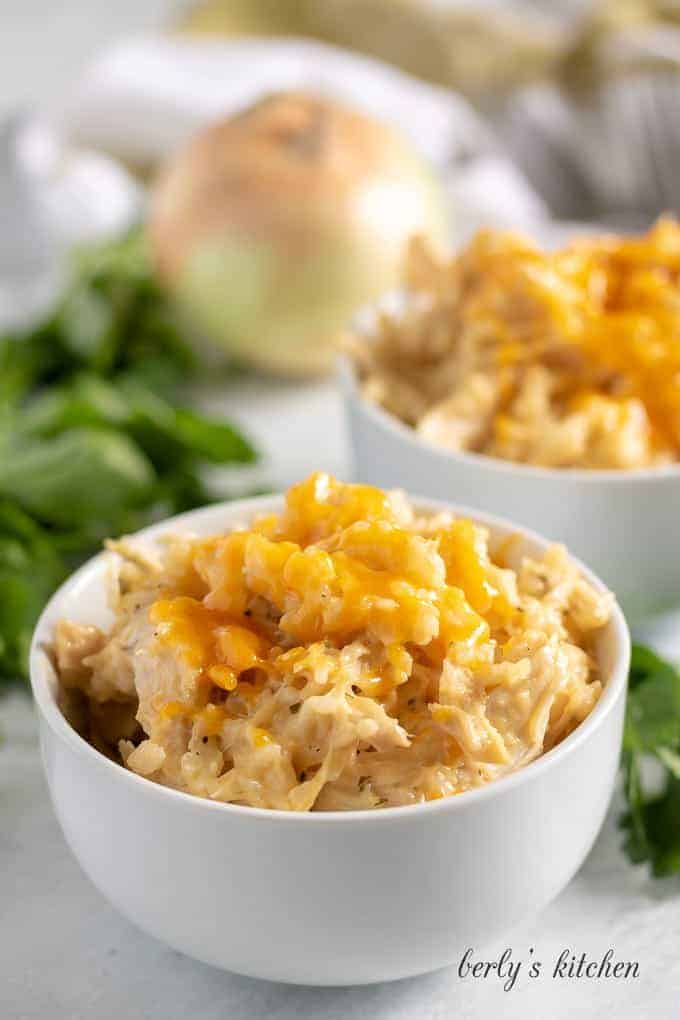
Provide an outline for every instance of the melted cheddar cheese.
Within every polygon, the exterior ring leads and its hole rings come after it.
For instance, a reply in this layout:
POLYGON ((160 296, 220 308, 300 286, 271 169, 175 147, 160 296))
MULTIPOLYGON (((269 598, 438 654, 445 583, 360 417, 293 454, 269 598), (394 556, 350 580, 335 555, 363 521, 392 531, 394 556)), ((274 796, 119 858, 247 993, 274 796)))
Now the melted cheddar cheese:
POLYGON ((680 224, 665 217, 643 236, 580 238, 561 250, 543 251, 519 235, 484 229, 452 260, 438 260, 419 243, 412 247, 407 285, 418 300, 400 318, 383 318, 374 342, 354 345, 365 394, 416 428, 425 439, 452 450, 470 450, 517 461, 557 467, 624 468, 644 467, 680 459, 680 224))

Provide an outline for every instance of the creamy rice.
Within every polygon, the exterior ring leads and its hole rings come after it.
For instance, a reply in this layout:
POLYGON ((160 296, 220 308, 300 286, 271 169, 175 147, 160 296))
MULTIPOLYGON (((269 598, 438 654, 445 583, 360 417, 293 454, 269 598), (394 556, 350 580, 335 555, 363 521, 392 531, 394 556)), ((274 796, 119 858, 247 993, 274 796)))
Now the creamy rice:
POLYGON ((115 544, 114 624, 109 631, 61 620, 55 634, 55 657, 64 695, 78 716, 80 729, 96 747, 153 781, 203 797, 259 807, 301 811, 363 809, 411 804, 457 794, 520 768, 565 738, 591 711, 602 691, 592 644, 612 613, 612 597, 586 583, 562 546, 552 546, 539 560, 525 559, 513 570, 503 560, 509 548, 492 548, 485 528, 447 513, 419 517, 402 494, 342 483, 319 473, 289 490, 282 513, 257 519, 249 527, 206 539, 183 535, 168 541, 156 559, 147 559, 126 542, 115 544))
POLYGON ((542 252, 521 236, 489 230, 480 232, 456 258, 439 259, 420 242, 413 242, 408 255, 405 285, 409 299, 405 314, 381 317, 375 339, 350 338, 350 350, 357 365, 364 395, 413 427, 425 440, 451 451, 471 451, 519 462, 550 467, 633 469, 677 461, 680 456, 680 225, 664 218, 645 236, 638 238, 603 237, 577 241, 557 252, 542 252))

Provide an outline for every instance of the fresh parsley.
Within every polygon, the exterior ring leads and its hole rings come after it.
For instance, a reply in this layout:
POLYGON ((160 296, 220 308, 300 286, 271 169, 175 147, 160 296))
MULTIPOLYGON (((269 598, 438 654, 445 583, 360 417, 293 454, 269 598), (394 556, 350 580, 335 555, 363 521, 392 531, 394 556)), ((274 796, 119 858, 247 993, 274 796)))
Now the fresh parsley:
POLYGON ((142 233, 137 231, 117 241, 92 246, 78 254, 71 282, 50 318, 23 334, 0 336, 0 686, 26 676, 28 643, 35 620, 50 593, 75 565, 96 550, 104 537, 134 530, 149 522, 226 495, 210 479, 209 465, 243 464, 255 460, 253 447, 230 422, 202 415, 181 402, 182 386, 200 370, 173 309, 151 274, 142 233))
POLYGON ((647 648, 638 645, 633 648, 624 736, 622 761, 627 809, 620 822, 625 834, 624 849, 633 863, 647 862, 655 876, 664 876, 680 872, 680 671, 647 648))

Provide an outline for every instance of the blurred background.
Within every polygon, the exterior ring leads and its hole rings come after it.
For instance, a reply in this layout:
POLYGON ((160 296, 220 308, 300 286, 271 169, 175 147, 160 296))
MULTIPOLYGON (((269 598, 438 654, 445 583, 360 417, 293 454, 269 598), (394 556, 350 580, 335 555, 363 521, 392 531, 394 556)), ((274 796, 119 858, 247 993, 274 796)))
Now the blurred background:
POLYGON ((586 229, 640 230, 661 213, 680 209, 680 127, 674 110, 680 70, 680 5, 672 0, 564 0, 493 3, 483 0, 148 0, 135 2, 5 0, 0 11, 0 581, 12 594, 12 609, 0 614, 0 677, 21 675, 34 616, 58 580, 109 536, 216 498, 284 487, 315 468, 352 476, 332 366, 342 330, 355 311, 398 285, 404 243, 414 232, 453 249, 484 224, 522 230, 548 246, 586 229))

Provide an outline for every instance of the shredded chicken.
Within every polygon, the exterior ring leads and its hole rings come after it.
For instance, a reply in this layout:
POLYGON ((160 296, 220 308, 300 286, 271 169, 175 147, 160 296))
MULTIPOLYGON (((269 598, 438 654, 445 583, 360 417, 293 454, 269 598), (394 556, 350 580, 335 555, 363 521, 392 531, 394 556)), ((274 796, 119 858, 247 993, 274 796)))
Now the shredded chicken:
POLYGON ((493 557, 486 529, 447 513, 419 517, 402 494, 340 483, 317 474, 289 491, 282 514, 257 519, 248 527, 203 540, 182 535, 164 545, 157 560, 141 557, 129 542, 115 547, 124 562, 116 574, 115 621, 108 633, 62 620, 55 633, 56 660, 63 685, 80 691, 88 706, 91 740, 141 776, 202 797, 260 807, 302 811, 362 809, 415 803, 460 793, 522 767, 568 735, 592 711, 601 691, 593 642, 611 615, 612 597, 589 586, 561 546, 552 546, 540 560, 525 559, 514 568, 493 557))
POLYGON ((405 310, 397 315, 383 315, 373 337, 353 336, 348 339, 365 396, 413 427, 427 442, 451 451, 472 451, 518 462, 557 468, 631 469, 678 461, 680 451, 680 224, 666 217, 640 238, 602 237, 578 241, 558 252, 542 252, 521 236, 491 230, 481 231, 457 257, 440 260, 418 240, 411 245, 405 282, 408 298, 405 310))

